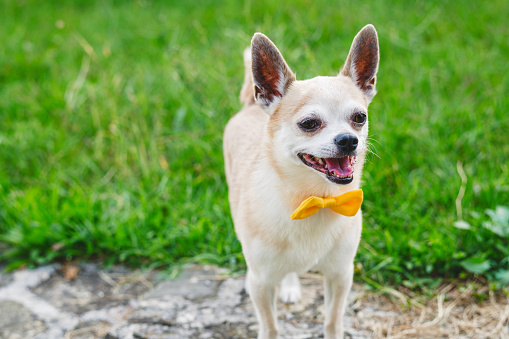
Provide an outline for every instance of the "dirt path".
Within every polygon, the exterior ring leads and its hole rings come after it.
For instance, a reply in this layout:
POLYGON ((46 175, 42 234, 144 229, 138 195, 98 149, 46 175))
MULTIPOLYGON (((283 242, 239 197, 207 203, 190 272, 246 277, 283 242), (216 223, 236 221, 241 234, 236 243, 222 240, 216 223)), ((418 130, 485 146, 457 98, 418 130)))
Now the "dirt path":
MULTIPOLYGON (((162 280, 158 273, 134 271, 121 267, 101 268, 95 264, 80 264, 79 267, 52 265, 0 275, 0 338, 16 339, 87 338, 252 338, 256 337, 257 324, 249 298, 243 292, 244 277, 228 277, 220 268, 205 266, 188 266, 175 280, 162 280)), ((405 296, 396 291, 387 292, 398 302, 393 304, 387 296, 366 294, 356 285, 350 295, 350 303, 346 317, 346 338, 509 338, 508 324, 509 306, 507 299, 493 295, 482 303, 471 303, 474 288, 459 289, 452 286, 447 287, 426 305, 414 303, 413 307, 401 307, 396 304, 410 303, 405 296)), ((315 274, 302 275, 303 300, 295 305, 278 305, 281 338, 322 338, 323 308, 322 278, 315 274)))

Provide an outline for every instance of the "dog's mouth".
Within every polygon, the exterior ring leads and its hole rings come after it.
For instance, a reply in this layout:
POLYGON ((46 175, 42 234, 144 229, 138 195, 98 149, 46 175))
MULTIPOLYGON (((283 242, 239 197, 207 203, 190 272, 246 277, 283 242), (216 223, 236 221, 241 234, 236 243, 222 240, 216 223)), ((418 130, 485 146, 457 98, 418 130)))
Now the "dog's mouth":
POLYGON ((353 167, 356 162, 356 156, 347 156, 336 158, 319 158, 309 154, 303 153, 297 154, 304 164, 320 172, 325 174, 327 179, 332 182, 338 184, 348 184, 352 182, 354 169, 353 167))

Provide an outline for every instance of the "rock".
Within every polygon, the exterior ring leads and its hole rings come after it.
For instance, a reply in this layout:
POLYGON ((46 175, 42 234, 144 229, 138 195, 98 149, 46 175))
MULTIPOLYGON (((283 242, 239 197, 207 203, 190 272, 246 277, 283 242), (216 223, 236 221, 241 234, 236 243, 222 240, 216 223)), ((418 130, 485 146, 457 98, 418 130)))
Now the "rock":
POLYGON ((28 309, 19 303, 11 301, 0 301, 0 338, 11 339, 19 339, 32 338, 36 335, 45 331, 46 327, 42 321, 37 319, 28 309))
POLYGON ((177 279, 173 280, 168 280, 161 283, 145 297, 151 299, 159 299, 174 296, 180 296, 190 300, 196 301, 201 299, 213 297, 215 294, 220 281, 208 280, 205 277, 213 277, 218 275, 218 270, 207 266, 188 266, 186 270, 179 275, 177 279))
MULTIPOLYGON (((176 279, 157 282, 156 273, 129 270, 121 266, 115 266, 105 269, 96 264, 79 264, 78 274, 70 281, 66 280, 59 265, 41 267, 35 270, 22 270, 0 276, 0 338, 16 339, 21 338, 52 339, 68 337, 75 339, 101 338, 120 339, 148 338, 152 339, 219 338, 256 338, 258 326, 252 303, 243 291, 244 277, 224 277, 221 269, 210 266, 187 266, 176 279)), ((281 338, 323 338, 323 290, 321 278, 315 275, 302 278, 303 294, 301 302, 289 305, 278 303, 278 315, 281 338)), ((347 338, 364 339, 363 333, 347 329, 347 338)), ((347 327, 352 326, 351 315, 344 321, 347 327)))
POLYGON ((130 272, 121 266, 117 266, 104 270, 100 270, 97 265, 91 264, 80 264, 80 274, 70 282, 59 274, 55 274, 48 279, 32 289, 33 293, 60 309, 77 314, 82 314, 92 309, 105 309, 117 306, 129 304, 129 300, 134 299, 150 290, 152 274, 142 278, 149 283, 145 285, 135 272, 130 272))

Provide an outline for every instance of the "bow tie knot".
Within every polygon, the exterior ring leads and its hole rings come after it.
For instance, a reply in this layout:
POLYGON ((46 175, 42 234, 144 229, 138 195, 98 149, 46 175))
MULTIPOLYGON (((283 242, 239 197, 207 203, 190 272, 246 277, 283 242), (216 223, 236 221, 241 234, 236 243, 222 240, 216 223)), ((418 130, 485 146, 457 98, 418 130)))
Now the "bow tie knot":
POLYGON ((361 189, 357 189, 343 194, 339 196, 333 197, 320 198, 315 196, 310 197, 303 201, 299 207, 295 210, 291 216, 291 219, 303 219, 315 214, 321 209, 327 207, 339 214, 347 216, 352 216, 356 215, 363 201, 363 193, 361 189))
POLYGON ((330 197, 323 198, 323 207, 321 208, 330 207, 328 208, 337 206, 336 205, 336 201, 333 197, 329 196, 330 197))

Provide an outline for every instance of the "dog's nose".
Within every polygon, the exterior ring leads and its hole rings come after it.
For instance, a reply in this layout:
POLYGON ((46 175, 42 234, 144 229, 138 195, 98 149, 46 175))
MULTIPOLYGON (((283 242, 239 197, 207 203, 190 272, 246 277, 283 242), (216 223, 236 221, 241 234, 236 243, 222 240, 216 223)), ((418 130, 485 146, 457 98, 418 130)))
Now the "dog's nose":
POLYGON ((355 136, 351 134, 339 134, 341 135, 337 135, 334 139, 334 142, 340 150, 346 153, 349 153, 353 151, 357 148, 358 144, 358 138, 355 136))

